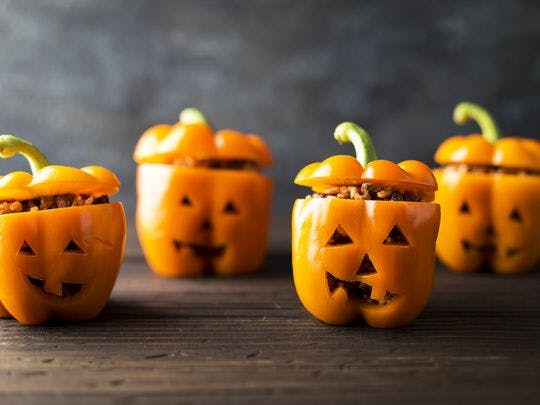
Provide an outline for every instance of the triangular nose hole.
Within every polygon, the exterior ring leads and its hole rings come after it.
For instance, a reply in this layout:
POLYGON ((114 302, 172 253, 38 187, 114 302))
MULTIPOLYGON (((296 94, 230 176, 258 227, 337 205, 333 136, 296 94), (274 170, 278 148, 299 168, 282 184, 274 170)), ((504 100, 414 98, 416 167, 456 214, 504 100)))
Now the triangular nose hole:
POLYGON ((517 208, 515 208, 511 211, 510 215, 510 219, 513 220, 517 222, 521 222, 522 220, 521 216, 517 208))
POLYGON ((233 203, 232 201, 228 201, 223 210, 224 213, 231 214, 237 214, 238 212, 237 208, 236 207, 233 203))
POLYGON ((185 196, 181 199, 181 205, 187 206, 191 206, 192 205, 191 201, 187 195, 185 196))
POLYGON ((29 255, 34 256, 35 254, 35 253, 29 244, 25 241, 24 241, 19 251, 19 254, 24 255, 29 255))
POLYGON ((211 222, 207 219, 206 220, 205 219, 201 225, 201 229, 204 231, 212 231, 213 227, 211 222))
POLYGON ((377 272, 368 254, 365 254, 363 259, 357 272, 358 275, 365 275, 369 274, 378 273, 377 272))
POLYGON ((82 249, 75 241, 71 240, 66 247, 64 251, 65 252, 69 253, 73 253, 84 254, 85 253, 82 249))
POLYGON ((406 246, 410 245, 409 241, 407 239, 404 234, 399 228, 396 224, 394 226, 388 235, 383 243, 383 244, 388 245, 395 245, 406 246))
POLYGON ((340 245, 348 244, 353 243, 351 238, 350 237, 341 225, 338 225, 333 234, 327 243, 327 246, 340 245))

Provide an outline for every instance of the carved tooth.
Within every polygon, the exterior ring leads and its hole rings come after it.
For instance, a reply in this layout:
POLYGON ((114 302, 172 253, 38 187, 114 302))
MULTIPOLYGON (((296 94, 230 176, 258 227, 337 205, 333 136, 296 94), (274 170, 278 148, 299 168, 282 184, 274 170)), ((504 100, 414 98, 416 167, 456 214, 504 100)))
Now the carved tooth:
POLYGON ((397 295, 392 293, 388 291, 386 293, 385 300, 385 304, 391 303, 392 299, 397 295))
POLYGON ((371 286, 367 284, 363 284, 362 288, 363 294, 365 298, 369 298, 371 296, 372 290, 372 286, 371 286))
POLYGON ((384 301, 384 299, 386 295, 386 291, 384 288, 378 287, 373 287, 372 290, 370 298, 377 301, 384 301))
POLYGON ((351 299, 362 299, 364 294, 364 286, 366 285, 358 281, 352 282, 343 281, 343 285, 347 292, 348 298, 351 299))

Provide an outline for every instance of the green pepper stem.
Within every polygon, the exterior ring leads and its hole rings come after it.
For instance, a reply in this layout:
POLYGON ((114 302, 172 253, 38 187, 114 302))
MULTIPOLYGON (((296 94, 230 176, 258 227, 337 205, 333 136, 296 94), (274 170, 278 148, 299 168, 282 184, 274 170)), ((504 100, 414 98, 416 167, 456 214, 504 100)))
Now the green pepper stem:
POLYGON ((181 124, 188 125, 195 124, 208 123, 205 117, 198 109, 192 108, 186 108, 180 112, 179 117, 179 121, 181 124))
POLYGON ((356 159, 364 166, 370 162, 377 159, 376 151, 370 136, 364 129, 351 122, 344 122, 337 126, 334 132, 334 138, 341 144, 349 142, 353 144, 356 152, 356 159))
POLYGON ((480 126, 483 137, 491 143, 495 143, 500 138, 501 134, 499 129, 494 119, 487 110, 476 104, 466 102, 462 102, 455 106, 453 114, 454 122, 459 125, 464 125, 467 121, 473 120, 480 126))
POLYGON ((10 135, 0 135, 0 158, 9 158, 18 153, 24 156, 28 162, 34 175, 42 168, 50 164, 48 160, 44 154, 31 143, 23 139, 10 135))

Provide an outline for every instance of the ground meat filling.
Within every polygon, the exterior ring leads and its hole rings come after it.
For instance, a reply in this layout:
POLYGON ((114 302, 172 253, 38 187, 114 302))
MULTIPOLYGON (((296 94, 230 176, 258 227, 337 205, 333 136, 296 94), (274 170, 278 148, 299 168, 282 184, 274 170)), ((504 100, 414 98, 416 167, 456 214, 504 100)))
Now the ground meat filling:
POLYGON ((484 165, 451 164, 447 164, 449 165, 442 166, 442 169, 447 169, 456 171, 462 173, 488 173, 518 175, 540 175, 540 171, 531 169, 521 168, 512 168, 496 166, 484 165))
POLYGON ((96 196, 81 194, 62 194, 60 195, 44 196, 30 200, 14 201, 0 201, 0 215, 3 214, 25 212, 62 208, 91 205, 110 203, 108 195, 96 196))
POLYGON ((237 159, 200 159, 187 158, 180 160, 176 160, 172 162, 174 165, 187 167, 202 168, 220 169, 231 170, 258 170, 259 166, 254 162, 249 160, 237 159))
POLYGON ((422 192, 418 191, 400 189, 394 186, 369 183, 364 183, 357 186, 341 186, 331 187, 319 193, 314 193, 306 197, 306 199, 311 199, 333 197, 345 199, 364 200, 402 201, 423 202, 427 200, 422 192))

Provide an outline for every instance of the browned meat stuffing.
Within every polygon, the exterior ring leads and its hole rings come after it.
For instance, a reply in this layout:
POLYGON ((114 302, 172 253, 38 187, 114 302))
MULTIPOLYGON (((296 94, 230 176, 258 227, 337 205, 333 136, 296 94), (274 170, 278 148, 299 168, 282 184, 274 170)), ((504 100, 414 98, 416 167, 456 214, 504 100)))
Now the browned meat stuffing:
POLYGON ((523 175, 540 175, 540 171, 536 170, 529 169, 523 168, 510 168, 497 166, 483 165, 452 164, 447 164, 449 165, 443 166, 443 169, 449 168, 447 169, 453 170, 464 173, 498 173, 502 174, 523 175))
POLYGON ((187 158, 180 160, 176 160, 172 162, 175 165, 180 166, 202 168, 220 169, 235 170, 258 170, 258 165, 254 162, 249 160, 235 159, 201 159, 197 160, 192 158, 187 158))
POLYGON ((365 200, 403 201, 412 201, 414 202, 427 201, 422 193, 417 191, 399 189, 395 186, 372 184, 374 183, 364 183, 359 186, 338 186, 329 188, 319 193, 315 193, 306 197, 307 199, 314 198, 318 198, 335 197, 344 199, 365 200))
POLYGON ((0 201, 0 215, 3 214, 23 212, 45 210, 51 209, 90 205, 109 203, 109 197, 106 195, 101 196, 83 195, 63 194, 59 195, 45 196, 29 200, 15 201, 0 201))

